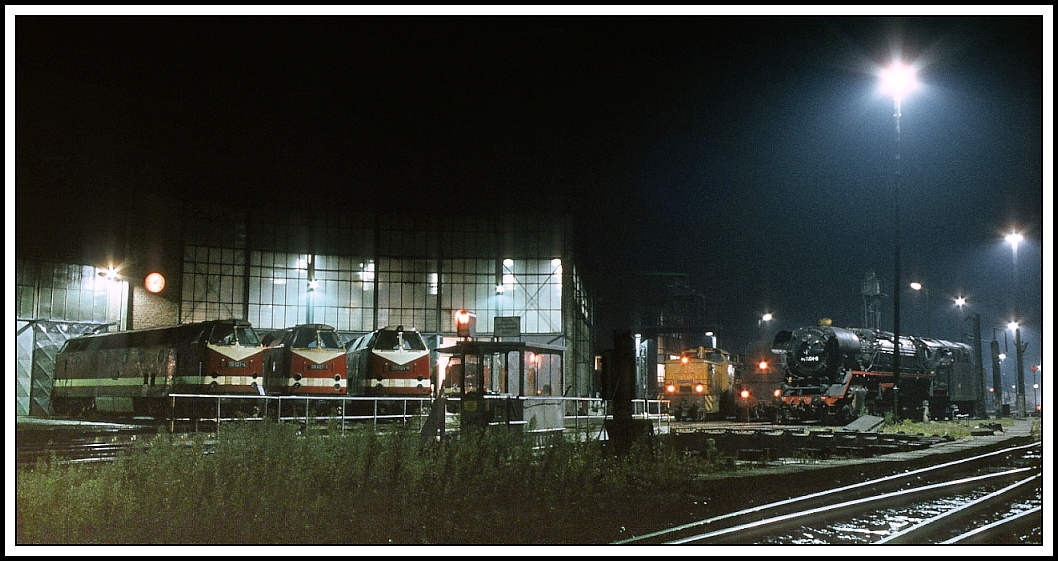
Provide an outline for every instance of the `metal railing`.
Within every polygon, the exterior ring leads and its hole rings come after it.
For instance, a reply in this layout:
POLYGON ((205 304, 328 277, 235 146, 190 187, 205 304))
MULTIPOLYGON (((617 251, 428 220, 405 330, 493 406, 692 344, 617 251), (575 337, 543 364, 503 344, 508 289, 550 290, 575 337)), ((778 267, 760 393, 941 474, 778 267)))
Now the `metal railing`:
MULTIPOLYGON (((223 422, 273 420, 281 422, 297 422, 305 426, 335 423, 343 433, 347 427, 370 423, 373 428, 413 425, 421 431, 435 400, 425 397, 303 396, 212 395, 208 394, 172 394, 168 420, 173 431, 176 423, 191 423, 197 431, 200 423, 212 424, 218 432, 223 422)), ((496 395, 485 395, 486 400, 518 400, 523 411, 538 402, 561 408, 561 416, 534 427, 523 426, 523 430, 543 435, 560 431, 578 434, 593 428, 601 428, 605 420, 613 417, 602 398, 551 396, 547 397, 496 395)), ((666 411, 667 400, 640 400, 633 400, 633 417, 655 421, 657 432, 671 420, 666 411)), ((447 397, 446 426, 458 428, 460 397, 447 397)), ((528 425, 523 418, 498 420, 494 423, 528 425)))
POLYGON ((390 425, 396 423, 406 426, 414 421, 416 429, 421 429, 429 412, 432 399, 419 397, 297 396, 211 395, 207 394, 170 394, 172 399, 169 420, 171 428, 176 423, 193 423, 197 431, 198 423, 213 423, 218 431, 222 422, 239 421, 257 421, 267 419, 283 422, 298 422, 304 425, 336 423, 344 433, 347 425, 369 422, 377 429, 380 422, 390 425))

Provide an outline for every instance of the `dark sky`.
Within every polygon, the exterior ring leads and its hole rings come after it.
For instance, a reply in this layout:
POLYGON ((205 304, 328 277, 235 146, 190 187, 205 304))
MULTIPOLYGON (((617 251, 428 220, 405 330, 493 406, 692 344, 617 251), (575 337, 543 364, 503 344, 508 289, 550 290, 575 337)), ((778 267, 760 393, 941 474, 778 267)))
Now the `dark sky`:
MULTIPOLYGON (((377 202, 416 200, 419 211, 432 211, 458 200, 495 210, 561 204, 575 209, 586 271, 600 276, 602 326, 624 327, 615 296, 636 272, 686 273, 737 352, 756 335, 760 313, 773 312, 772 332, 812 324, 822 316, 849 327, 864 323, 860 284, 867 271, 876 272, 887 295, 893 288, 894 103, 878 91, 877 71, 897 54, 919 66, 920 87, 903 102, 900 149, 903 165, 901 208, 902 277, 930 286, 932 336, 957 340, 970 325, 961 324, 949 300, 962 293, 981 316, 986 336, 1012 316, 1012 250, 1001 238, 1015 226, 1029 238, 1018 249, 1019 304, 1026 323, 1027 363, 1040 363, 1044 311, 1044 227, 1050 224, 1050 163, 1050 126, 1043 128, 1043 108, 1050 108, 1051 60, 1043 61, 1044 17, 624 16, 519 16, 129 17, 16 17, 13 101, 9 51, 8 132, 15 137, 15 218, 19 245, 57 243, 56 223, 84 226, 98 206, 131 188, 225 201, 291 189, 348 200, 383 192, 377 202), (56 199, 82 211, 72 218, 56 210, 56 199)), ((913 293, 903 294, 902 333, 925 334, 925 304, 913 293)), ((883 300, 882 328, 891 329, 892 302, 883 300)))

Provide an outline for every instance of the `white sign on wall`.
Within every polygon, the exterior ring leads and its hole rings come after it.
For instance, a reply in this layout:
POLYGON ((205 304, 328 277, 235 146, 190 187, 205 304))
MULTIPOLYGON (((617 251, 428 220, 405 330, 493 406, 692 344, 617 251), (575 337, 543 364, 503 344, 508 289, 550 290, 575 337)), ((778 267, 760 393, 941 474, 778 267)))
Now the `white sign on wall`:
POLYGON ((499 337, 521 337, 520 324, 520 316, 512 316, 502 317, 498 316, 494 318, 494 336, 499 337))

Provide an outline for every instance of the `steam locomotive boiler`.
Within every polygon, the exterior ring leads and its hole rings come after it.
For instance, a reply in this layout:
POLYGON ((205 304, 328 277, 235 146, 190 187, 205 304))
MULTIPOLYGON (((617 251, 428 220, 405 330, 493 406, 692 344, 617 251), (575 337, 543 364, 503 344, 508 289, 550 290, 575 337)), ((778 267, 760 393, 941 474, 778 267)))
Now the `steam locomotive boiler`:
POLYGON ((782 356, 781 405, 778 422, 790 423, 844 424, 866 414, 883 416, 893 411, 894 389, 898 397, 899 419, 948 419, 955 411, 973 412, 978 386, 975 382, 971 347, 966 344, 908 335, 899 337, 900 365, 899 376, 894 376, 894 333, 873 329, 832 327, 825 321, 818 326, 779 332, 773 342, 772 351, 782 356))

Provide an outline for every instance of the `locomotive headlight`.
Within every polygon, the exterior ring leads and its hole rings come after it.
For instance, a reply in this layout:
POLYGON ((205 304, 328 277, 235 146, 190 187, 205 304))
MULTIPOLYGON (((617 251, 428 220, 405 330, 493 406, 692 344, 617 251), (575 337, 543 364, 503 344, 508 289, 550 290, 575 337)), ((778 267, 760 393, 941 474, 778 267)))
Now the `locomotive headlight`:
POLYGON ((682 364, 686 364, 689 362, 689 358, 685 356, 681 358, 681 362, 682 364))
POLYGON ((781 391, 780 389, 776 389, 773 393, 774 397, 778 398, 781 397, 781 391))
POLYGON ((742 390, 740 395, 743 399, 747 399, 748 398, 750 394, 748 390, 742 390))
POLYGON ((704 387, 702 384, 698 384, 697 386, 696 384, 695 390, 697 393, 701 393, 704 391, 704 387))
POLYGON ((671 384, 666 387, 666 391, 669 393, 674 393, 675 391, 675 386, 671 384))

